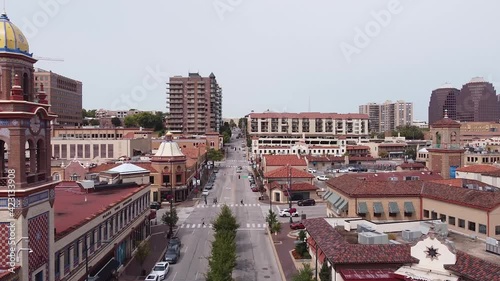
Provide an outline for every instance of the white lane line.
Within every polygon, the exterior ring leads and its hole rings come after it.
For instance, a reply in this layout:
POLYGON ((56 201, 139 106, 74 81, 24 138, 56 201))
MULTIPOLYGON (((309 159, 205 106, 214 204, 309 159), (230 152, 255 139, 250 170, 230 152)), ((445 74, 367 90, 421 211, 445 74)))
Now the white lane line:
POLYGON ((183 223, 180 227, 180 228, 184 228, 184 224, 183 223))
POLYGON ((200 228, 201 226, 201 224, 199 224, 198 223, 197 228, 200 228))
POLYGON ((176 277, 177 273, 176 271, 172 279, 172 281, 174 281, 176 277))
POLYGON ((250 228, 250 224, 248 222, 246 225, 247 228, 250 228))
POLYGON ((252 224, 252 228, 255 228, 255 224, 252 224))

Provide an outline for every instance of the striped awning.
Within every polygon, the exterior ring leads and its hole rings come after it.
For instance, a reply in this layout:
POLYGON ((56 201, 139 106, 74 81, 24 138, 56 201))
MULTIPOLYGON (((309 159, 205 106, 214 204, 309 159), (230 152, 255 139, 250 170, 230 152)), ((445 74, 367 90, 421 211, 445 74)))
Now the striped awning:
POLYGON ((337 209, 340 211, 344 211, 348 206, 348 200, 344 200, 342 203, 342 204, 339 205, 337 209))
POLYGON ((368 209, 367 204, 366 202, 359 202, 357 208, 357 213, 360 214, 366 214, 368 213, 368 209))
POLYGON ((336 195, 338 194, 333 193, 329 196, 328 200, 331 204, 335 205, 340 199, 340 196, 336 195))
POLYGON ((374 213, 377 214, 382 214, 383 212, 383 206, 381 202, 374 202, 373 205, 374 213))
POLYGON ((341 199, 337 201, 334 205, 335 208, 339 209, 339 207, 347 200, 345 200, 341 198, 339 198, 341 199))
POLYGON ((396 214, 400 212, 397 202, 389 202, 389 213, 394 214, 396 214))
POLYGON ((324 198, 325 200, 329 198, 328 197, 333 193, 331 191, 327 191, 323 196, 323 200, 324 198))
POLYGON ((404 212, 407 213, 415 213, 415 209, 412 202, 404 202, 404 212))

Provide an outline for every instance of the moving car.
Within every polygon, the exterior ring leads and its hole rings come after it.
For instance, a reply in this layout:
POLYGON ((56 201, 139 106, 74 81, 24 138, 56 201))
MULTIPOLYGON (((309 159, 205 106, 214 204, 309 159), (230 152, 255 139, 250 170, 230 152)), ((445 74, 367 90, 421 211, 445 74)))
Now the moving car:
POLYGON ((316 179, 320 181, 325 181, 329 179, 326 175, 319 175, 321 176, 317 176, 316 179))
POLYGON ((159 276, 159 280, 164 280, 166 276, 169 271, 169 263, 167 262, 160 262, 156 263, 151 272, 150 275, 155 275, 159 276))
POLYGON ((292 230, 305 229, 305 227, 301 222, 298 222, 290 224, 290 227, 292 230))
POLYGON ((280 217, 290 217, 290 216, 294 217, 298 217, 299 215, 296 210, 295 208, 290 208, 292 209, 284 209, 280 210, 280 217))
POLYGON ((314 206, 316 203, 314 199, 305 199, 303 200, 299 200, 297 203, 298 206, 314 206))
POLYGON ((160 281, 160 277, 158 275, 154 274, 150 274, 146 277, 145 281, 160 281))
POLYGON ((203 196, 208 196, 209 195, 209 191, 207 190, 203 190, 202 195, 203 196))
POLYGON ((308 171, 310 173, 315 173, 318 171, 312 168, 309 168, 308 171))
POLYGON ((253 187, 251 190, 254 192, 258 192, 261 190, 257 187, 253 187))
POLYGON ((180 256, 180 245, 173 245, 169 247, 168 247, 166 252, 165 255, 164 260, 169 263, 173 264, 177 263, 178 259, 180 256))
POLYGON ((178 246, 180 248, 182 245, 179 237, 173 237, 169 239, 167 248, 173 247, 174 246, 178 246))

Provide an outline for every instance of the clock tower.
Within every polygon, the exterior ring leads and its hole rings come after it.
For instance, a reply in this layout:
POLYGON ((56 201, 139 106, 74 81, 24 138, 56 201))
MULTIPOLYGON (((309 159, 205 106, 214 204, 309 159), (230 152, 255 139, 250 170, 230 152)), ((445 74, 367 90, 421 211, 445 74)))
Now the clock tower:
POLYGON ((33 65, 36 61, 30 52, 28 43, 24 35, 9 19, 6 14, 0 14, 0 161, 0 270, 14 271, 19 280, 55 280, 54 276, 49 276, 53 266, 50 262, 54 241, 53 205, 55 197, 55 182, 51 179, 50 163, 51 159, 50 122, 57 116, 49 111, 51 110, 43 90, 43 85, 39 85, 40 91, 35 93, 34 69, 33 65))

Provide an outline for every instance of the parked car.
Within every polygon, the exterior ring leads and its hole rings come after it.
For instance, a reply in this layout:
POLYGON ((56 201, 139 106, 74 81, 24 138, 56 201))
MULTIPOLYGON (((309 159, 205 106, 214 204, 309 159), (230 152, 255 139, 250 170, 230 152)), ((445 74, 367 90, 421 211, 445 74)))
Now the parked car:
POLYGON ((312 168, 309 168, 308 171, 310 173, 315 173, 318 171, 312 168))
POLYGON ((258 192, 261 190, 257 187, 253 187, 251 190, 254 192, 258 192))
POLYGON ((256 187, 255 183, 251 183, 250 186, 252 188, 256 188, 256 187))
POLYGON ((203 196, 208 196, 209 195, 209 191, 207 190, 203 190, 202 195, 203 196))
POLYGON ((180 245, 173 245, 169 247, 168 247, 166 252, 165 255, 164 260, 169 263, 173 264, 177 263, 178 259, 180 256, 180 245))
POLYGON ((314 199, 305 199, 303 200, 299 200, 297 203, 298 206, 314 206, 316 203, 314 199))
POLYGON ((154 209, 157 210, 161 208, 161 203, 154 201, 155 202, 151 202, 150 207, 150 209, 154 209))
POLYGON ((159 280, 164 280, 166 276, 169 271, 169 263, 167 262, 160 262, 156 263, 151 272, 150 275, 155 275, 159 276, 159 280))
POLYGON ((280 210, 280 217, 290 217, 290 216, 294 217, 298 217, 299 215, 296 210, 295 208, 290 208, 292 209, 284 209, 280 210))
POLYGON ((210 183, 206 185, 204 189, 209 190, 211 190, 213 188, 213 184, 210 184, 210 183))
POLYGON ((305 227, 301 222, 298 222, 290 224, 290 227, 292 230, 305 229, 305 227))
POLYGON ((329 179, 326 175, 320 175, 315 178, 320 181, 325 181, 329 179))
POLYGON ((168 242, 168 246, 167 247, 169 248, 173 246, 178 246, 180 248, 182 246, 181 241, 179 237, 174 237, 170 238, 168 242))
POLYGON ((159 281, 161 280, 159 276, 155 274, 150 274, 146 277, 145 281, 159 281))

